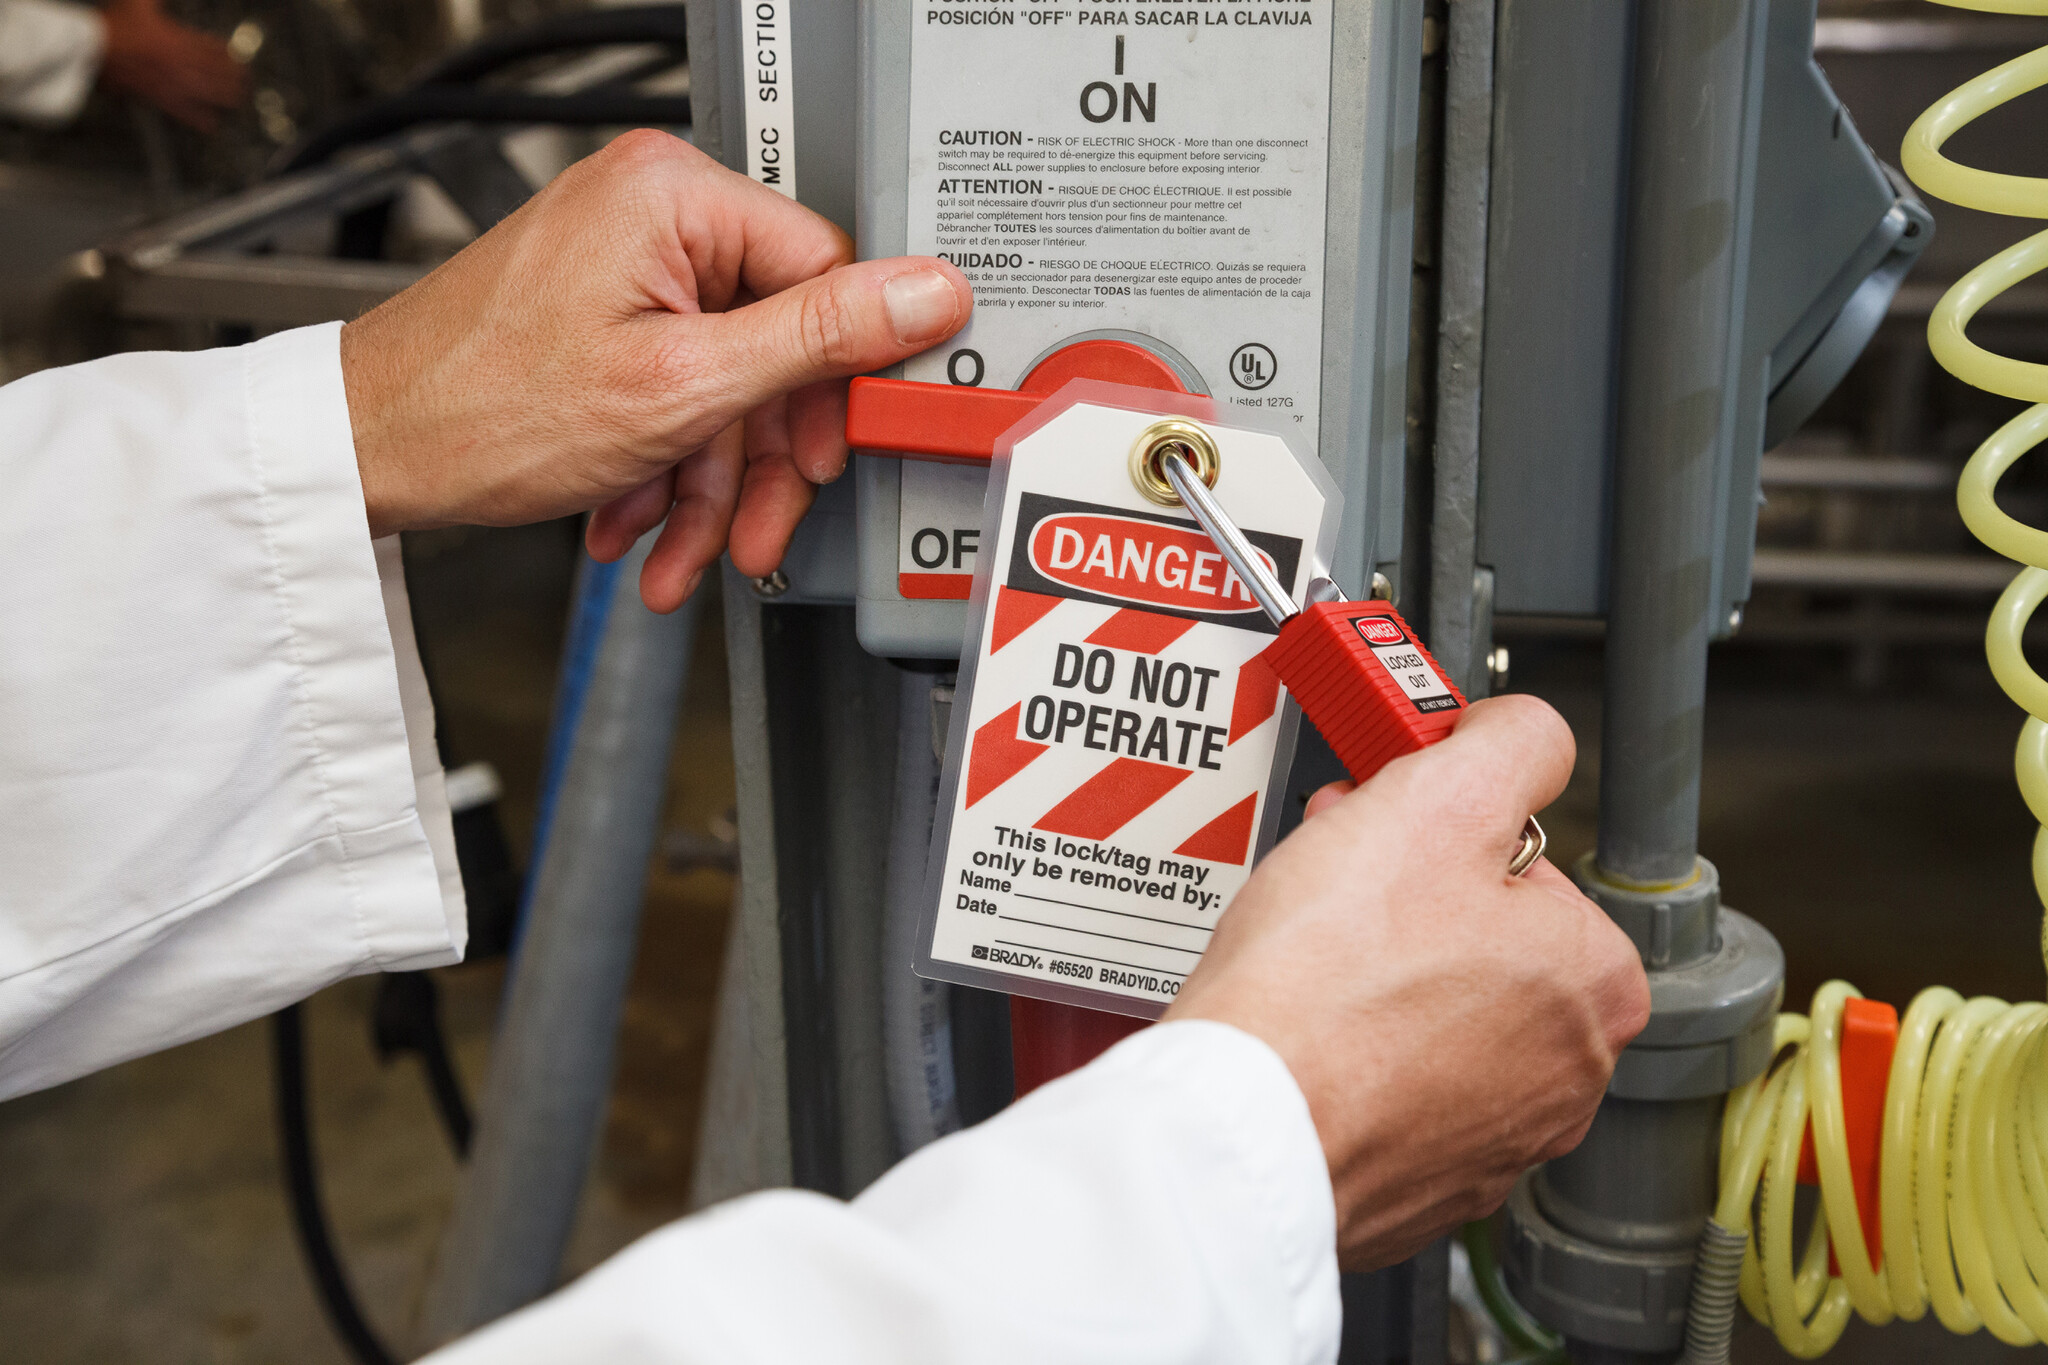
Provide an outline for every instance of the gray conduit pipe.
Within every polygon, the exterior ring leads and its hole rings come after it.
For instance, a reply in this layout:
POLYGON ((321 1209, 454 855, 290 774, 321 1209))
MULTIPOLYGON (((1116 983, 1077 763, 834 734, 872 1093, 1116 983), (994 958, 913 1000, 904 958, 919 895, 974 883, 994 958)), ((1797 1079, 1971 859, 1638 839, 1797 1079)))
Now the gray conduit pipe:
POLYGON ((673 730, 698 615, 696 599, 669 617, 656 616, 641 605, 636 588, 650 535, 617 570, 604 628, 510 981, 477 1120, 476 1142, 425 1300, 424 1327, 429 1344, 439 1344, 502 1317, 553 1289, 607 1108, 618 1026, 634 955, 646 878, 663 811, 673 730))
POLYGON ((923 903, 924 878, 935 815, 939 778, 933 698, 935 676, 906 671, 900 674, 897 775, 884 915, 883 984, 885 1079, 899 1156, 905 1156, 961 1126, 952 1052, 949 987, 914 975, 912 968, 923 903))

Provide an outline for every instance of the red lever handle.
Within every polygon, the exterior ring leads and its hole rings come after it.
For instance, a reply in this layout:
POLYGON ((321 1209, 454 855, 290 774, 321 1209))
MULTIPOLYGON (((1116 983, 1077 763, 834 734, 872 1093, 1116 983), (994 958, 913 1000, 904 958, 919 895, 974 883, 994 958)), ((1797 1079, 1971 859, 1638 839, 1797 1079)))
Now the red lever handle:
POLYGON ((1036 409, 1044 396, 1022 392, 865 377, 851 381, 845 436, 850 447, 868 453, 960 462, 992 460, 998 436, 1036 409))
POLYGON ((1036 365, 1017 391, 873 378, 855 378, 850 386, 846 434, 849 446, 864 453, 964 463, 992 460, 998 438, 1073 378, 1088 378, 1179 393, 1189 392, 1178 373, 1162 358, 1138 344, 1111 339, 1090 339, 1064 347, 1036 365))

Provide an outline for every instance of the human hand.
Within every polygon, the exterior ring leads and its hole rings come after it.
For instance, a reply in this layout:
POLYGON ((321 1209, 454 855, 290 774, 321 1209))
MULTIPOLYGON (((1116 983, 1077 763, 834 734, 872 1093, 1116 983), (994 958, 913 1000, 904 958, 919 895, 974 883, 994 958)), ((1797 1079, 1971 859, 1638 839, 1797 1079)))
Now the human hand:
POLYGON ((647 531, 666 522, 641 574, 642 599, 657 612, 678 607, 729 541, 734 565, 751 576, 773 571, 815 491, 845 467, 845 377, 894 364, 958 331, 972 311, 971 289, 957 268, 929 257, 851 263, 851 243, 827 221, 661 132, 630 132, 564 172, 523 207, 420 282, 343 329, 340 358, 372 532, 462 523, 515 525, 595 508, 586 543, 600 561, 619 558, 647 531))
POLYGON ((105 35, 99 80, 109 88, 135 95, 178 121, 205 133, 214 131, 222 113, 239 106, 246 88, 246 74, 223 40, 175 22, 162 13, 160 0, 112 0, 100 11, 105 35))
POLYGON ((1546 860, 1516 879, 1505 872, 1526 815, 1556 798, 1570 774, 1575 744, 1557 712, 1531 697, 1509 696, 1474 704, 1444 742, 1391 763, 1361 789, 1335 783, 1310 801, 1311 818, 1264 861, 1220 921, 1214 940, 1166 1017, 1220 1019, 1260 1037, 1279 1053, 1301 1086, 1323 1143, 1336 1199, 1340 1258, 1347 1268, 1365 1269, 1402 1260, 1448 1229, 1497 1208, 1522 1170, 1576 1147, 1591 1121, 1620 1051, 1648 1020, 1649 987, 1628 937, 1546 860))

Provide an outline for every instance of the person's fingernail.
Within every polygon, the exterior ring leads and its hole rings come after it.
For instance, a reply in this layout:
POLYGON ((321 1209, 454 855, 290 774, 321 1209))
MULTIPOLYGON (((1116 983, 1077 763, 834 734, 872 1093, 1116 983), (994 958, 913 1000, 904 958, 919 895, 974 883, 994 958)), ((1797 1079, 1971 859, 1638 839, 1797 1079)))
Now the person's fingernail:
POLYGON ((686 603, 695 593, 703 577, 703 570, 699 570, 690 577, 685 586, 682 596, 686 603))
POLYGON ((938 271, 924 270, 898 275, 888 280, 884 287, 885 302, 897 339, 904 344, 927 342, 944 334, 953 322, 958 308, 952 282, 938 271))

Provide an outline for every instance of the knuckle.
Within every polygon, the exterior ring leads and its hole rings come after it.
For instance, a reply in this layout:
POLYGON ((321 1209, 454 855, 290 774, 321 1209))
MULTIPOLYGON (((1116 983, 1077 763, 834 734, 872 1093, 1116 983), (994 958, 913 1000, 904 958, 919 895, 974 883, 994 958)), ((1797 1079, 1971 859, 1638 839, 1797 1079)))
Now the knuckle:
POLYGON ((810 290, 802 301, 798 318, 803 354, 818 367, 839 367, 855 363, 859 353, 861 331, 855 311, 839 289, 829 286, 810 290))
POLYGON ((631 168, 640 168, 653 163, 669 161, 676 156, 678 147, 688 146, 669 133, 653 128, 637 128, 629 131, 612 140, 602 151, 604 158, 631 168))
POLYGON ((819 274, 850 264, 855 260, 855 246, 853 240, 845 231, 829 220, 806 210, 806 220, 803 225, 806 230, 810 248, 810 266, 819 274))
POLYGON ((1648 1022, 1652 1004, 1647 976, 1635 945, 1620 928, 1595 910, 1601 964, 1596 983, 1599 1017, 1611 1045, 1617 1050, 1639 1034, 1648 1022))
POLYGON ((1652 1000, 1646 975, 1637 961, 1631 959, 1621 984, 1620 997, 1612 1022, 1619 1045, 1624 1045, 1641 1033, 1649 1021, 1652 1008, 1652 1000))

